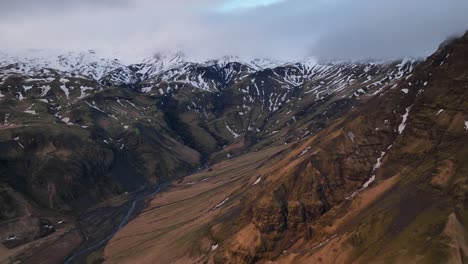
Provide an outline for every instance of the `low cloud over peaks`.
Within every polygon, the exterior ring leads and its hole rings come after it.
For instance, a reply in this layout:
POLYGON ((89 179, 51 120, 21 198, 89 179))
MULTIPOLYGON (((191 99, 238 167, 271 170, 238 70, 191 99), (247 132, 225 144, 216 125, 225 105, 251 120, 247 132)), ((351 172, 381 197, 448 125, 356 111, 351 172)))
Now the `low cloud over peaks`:
POLYGON ((94 49, 110 54, 117 52, 129 60, 161 51, 184 51, 189 57, 200 58, 220 57, 227 54, 245 57, 264 57, 280 59, 289 59, 311 56, 327 58, 354 59, 429 55, 448 36, 468 30, 468 17, 465 13, 468 8, 468 0, 414 0, 410 1, 398 0, 391 1, 373 0, 352 1, 348 0, 266 0, 245 1, 241 0, 183 0, 168 1, 130 0, 67 1, 49 0, 44 1, 20 0, 0 3, 0 50, 40 48, 70 50, 81 50, 94 49))

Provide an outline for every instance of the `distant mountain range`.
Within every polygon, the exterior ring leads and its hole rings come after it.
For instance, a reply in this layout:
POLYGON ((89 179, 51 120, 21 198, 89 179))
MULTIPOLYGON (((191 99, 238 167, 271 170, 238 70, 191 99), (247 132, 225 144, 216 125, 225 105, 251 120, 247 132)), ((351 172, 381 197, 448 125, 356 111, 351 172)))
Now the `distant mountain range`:
MULTIPOLYGON (((4 69, 2 73, 34 75, 41 73, 45 70, 52 70, 65 76, 79 76, 112 85, 132 85, 160 78, 164 80, 176 80, 180 82, 186 81, 193 84, 197 83, 201 89, 216 88, 206 86, 206 82, 210 77, 196 76, 190 72, 187 77, 187 72, 203 68, 207 70, 211 69, 224 70, 227 78, 236 69, 228 69, 233 65, 238 64, 242 65, 247 74, 257 71, 285 67, 295 67, 304 75, 311 74, 313 69, 317 70, 322 66, 362 64, 386 64, 397 60, 378 61, 348 62, 320 61, 314 58, 293 62, 265 59, 255 59, 247 61, 235 56, 225 56, 221 58, 208 60, 204 62, 190 62, 183 53, 160 53, 145 59, 140 63, 126 65, 117 59, 109 59, 101 57, 94 51, 90 50, 85 52, 69 52, 59 55, 45 55, 38 51, 27 53, 22 56, 12 56, 5 53, 0 53, 0 67, 4 69)), ((404 59, 413 62, 418 59, 404 59)))

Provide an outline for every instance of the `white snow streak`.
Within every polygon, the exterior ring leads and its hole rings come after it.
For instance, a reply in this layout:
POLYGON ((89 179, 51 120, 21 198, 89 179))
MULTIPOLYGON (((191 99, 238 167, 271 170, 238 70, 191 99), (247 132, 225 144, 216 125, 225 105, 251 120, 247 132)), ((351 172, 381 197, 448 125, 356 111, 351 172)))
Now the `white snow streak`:
POLYGON ((240 135, 236 133, 226 124, 225 124, 228 131, 232 134, 234 138, 238 138, 240 135))
POLYGON ((381 155, 377 160, 376 164, 373 167, 373 172, 380 167, 382 163, 381 162, 381 161, 385 155, 387 153, 382 151, 381 154, 381 155))
POLYGON ((141 89, 142 91, 142 92, 146 93, 151 92, 152 88, 153 87, 145 87, 141 89))
POLYGON ((65 94, 67 99, 69 99, 69 92, 68 88, 64 85, 61 85, 60 88, 65 94))
POLYGON ((86 97, 88 94, 85 92, 89 90, 93 90, 95 89, 91 87, 81 86, 80 87, 81 92, 79 98, 80 99, 86 97))
POLYGON ((51 88, 49 85, 46 85, 41 87, 42 91, 40 96, 42 97, 47 95, 47 94, 51 88))
POLYGON ((406 109, 406 113, 401 117, 403 118, 401 123, 398 128, 398 133, 401 134, 404 130, 406 126, 406 122, 410 111, 412 106, 411 106, 407 108, 406 109))
POLYGON ((300 157, 307 153, 311 148, 312 147, 307 147, 307 148, 303 150, 299 156, 300 157))
POLYGON ((261 179, 261 177, 259 177, 253 184, 254 185, 258 185, 256 184, 260 183, 261 179))
POLYGON ((355 136, 351 131, 347 133, 349 134, 348 135, 352 142, 354 143, 354 140, 355 136))
MULTIPOLYGON (((346 200, 350 200, 356 196, 357 195, 363 190, 369 187, 371 183, 375 181, 376 175, 374 174, 376 170, 381 167, 383 158, 386 154, 386 152, 382 151, 380 156, 377 160, 373 167, 372 174, 373 172, 373 174, 363 185, 359 190, 355 191, 352 195, 345 198, 346 200)), ((391 145, 386 149, 391 149, 392 145, 391 145)))
POLYGON ((215 210, 216 209, 220 207, 226 203, 229 199, 229 197, 228 197, 225 199, 220 203, 215 206, 215 210))

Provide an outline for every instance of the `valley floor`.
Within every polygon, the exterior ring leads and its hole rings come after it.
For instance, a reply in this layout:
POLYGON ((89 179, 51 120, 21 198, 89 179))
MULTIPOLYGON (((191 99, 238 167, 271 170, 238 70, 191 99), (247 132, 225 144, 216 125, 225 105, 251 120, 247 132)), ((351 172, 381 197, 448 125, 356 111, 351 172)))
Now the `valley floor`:
POLYGON ((258 178, 256 169, 267 163, 275 160, 275 156, 287 147, 283 146, 247 154, 216 164, 202 172, 191 175, 176 183, 150 201, 140 215, 123 228, 107 245, 104 253, 105 263, 182 263, 202 261, 198 256, 203 255, 203 259, 212 257, 211 253, 218 249, 218 238, 209 233, 211 228, 216 228, 217 221, 227 222, 232 221, 237 217, 239 212, 233 209, 242 203, 244 193, 250 189, 259 187, 264 179, 258 178), (232 212, 226 215, 228 211, 232 212), (193 260, 190 255, 194 256, 193 260))

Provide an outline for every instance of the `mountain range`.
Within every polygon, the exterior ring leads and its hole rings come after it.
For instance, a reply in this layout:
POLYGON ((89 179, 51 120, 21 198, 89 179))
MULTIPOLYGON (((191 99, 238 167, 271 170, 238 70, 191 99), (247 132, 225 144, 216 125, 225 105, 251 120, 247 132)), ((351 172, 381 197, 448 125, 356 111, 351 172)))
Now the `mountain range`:
POLYGON ((302 61, 284 62, 262 59, 247 61, 234 57, 192 63, 182 54, 160 54, 128 66, 116 59, 102 59, 93 51, 42 57, 15 57, 0 53, 0 216, 1 262, 49 263, 326 263, 464 263, 468 261, 467 231, 468 217, 467 145, 468 135, 468 33, 443 45, 429 58, 374 61, 326 61, 310 58, 302 61))

